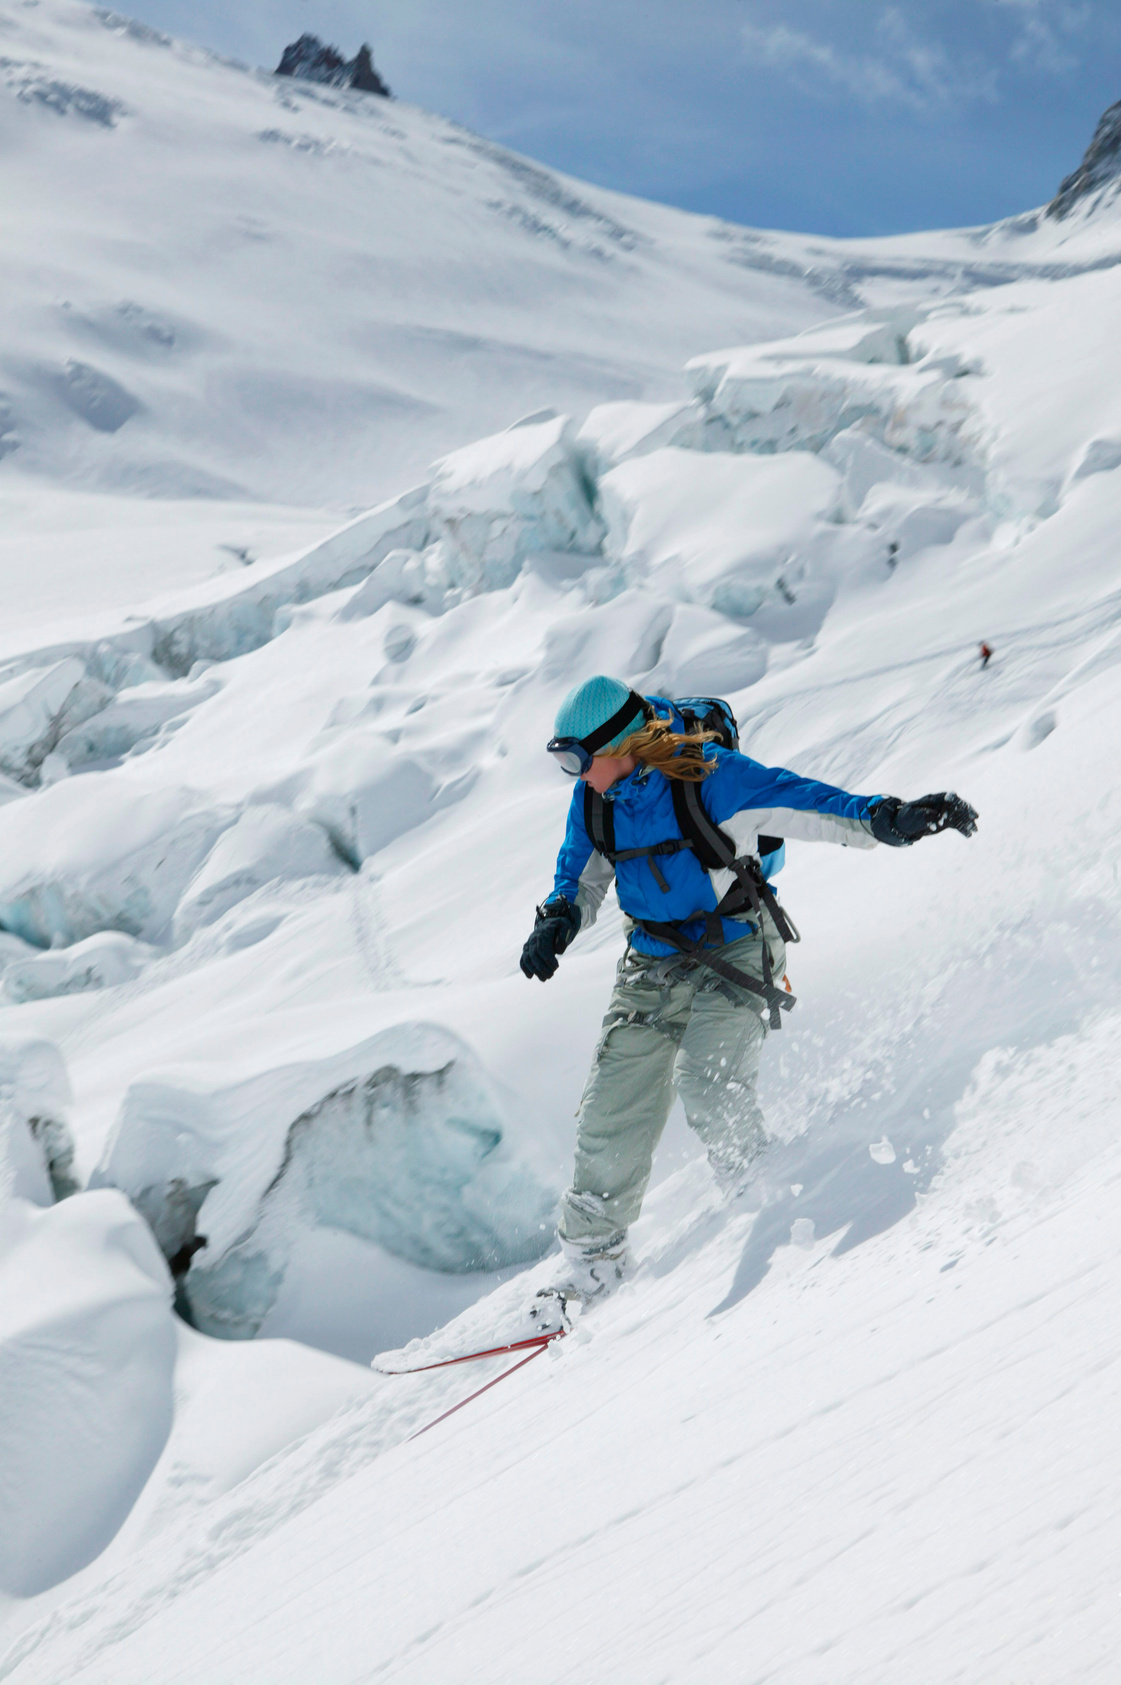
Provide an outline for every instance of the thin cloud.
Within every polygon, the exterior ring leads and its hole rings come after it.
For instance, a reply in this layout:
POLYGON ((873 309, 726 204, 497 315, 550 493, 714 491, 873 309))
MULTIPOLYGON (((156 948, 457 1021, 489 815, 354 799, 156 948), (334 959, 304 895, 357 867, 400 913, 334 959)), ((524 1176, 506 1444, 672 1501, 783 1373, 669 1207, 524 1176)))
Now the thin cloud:
POLYGON ((1088 0, 987 0, 988 10, 1007 19, 999 45, 992 40, 983 54, 978 40, 972 52, 963 53, 934 32, 934 9, 924 6, 917 18, 913 4, 890 4, 864 14, 864 45, 853 48, 851 28, 843 46, 825 34, 779 22, 749 21, 741 26, 742 39, 751 61, 786 75, 804 88, 840 90, 867 107, 894 104, 920 114, 999 100, 1008 75, 1026 72, 1061 77, 1079 68, 1084 37, 1095 21, 1095 12, 1088 0))
POLYGON ((871 51, 856 54, 786 25, 743 24, 742 37, 754 61, 800 78, 823 79, 866 105, 894 103, 922 113, 966 100, 993 100, 997 94, 997 79, 994 69, 969 67, 954 62, 941 44, 916 36, 902 15, 892 7, 882 13, 876 28, 877 46, 871 51))
POLYGON ((1089 4, 1073 4, 1062 0, 994 0, 998 7, 1019 14, 1019 29, 1011 49, 1011 60, 1020 67, 1057 76, 1068 75, 1079 67, 1082 58, 1075 38, 1084 34, 1094 21, 1093 10, 1089 4))

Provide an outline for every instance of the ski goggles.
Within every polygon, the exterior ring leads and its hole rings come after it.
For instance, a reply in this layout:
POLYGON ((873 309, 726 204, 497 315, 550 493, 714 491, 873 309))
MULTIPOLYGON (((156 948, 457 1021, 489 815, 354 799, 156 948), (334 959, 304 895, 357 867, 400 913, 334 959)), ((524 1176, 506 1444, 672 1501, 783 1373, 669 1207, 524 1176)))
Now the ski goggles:
POLYGON ((573 738, 553 738, 547 745, 547 752, 565 774, 575 778, 587 772, 594 758, 581 741, 573 738))
POLYGON ((652 716, 652 710, 642 697, 631 691, 622 707, 604 723, 582 739, 570 737, 553 737, 546 746, 546 751, 567 775, 574 777, 583 776, 588 770, 597 752, 607 745, 633 722, 635 729, 652 716))

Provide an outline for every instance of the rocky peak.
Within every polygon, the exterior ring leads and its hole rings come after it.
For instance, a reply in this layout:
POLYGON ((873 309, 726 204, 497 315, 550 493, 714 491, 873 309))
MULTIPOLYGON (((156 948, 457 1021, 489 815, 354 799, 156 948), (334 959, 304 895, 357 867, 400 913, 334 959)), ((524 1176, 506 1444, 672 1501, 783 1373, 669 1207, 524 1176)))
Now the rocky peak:
POLYGON ((1121 100, 1107 109, 1100 121, 1079 168, 1062 182, 1055 197, 1047 209, 1047 215, 1056 219, 1064 218, 1074 206, 1088 197, 1121 181, 1121 100))
POLYGON ((352 61, 345 60, 337 48, 324 43, 313 34, 305 34, 284 49, 276 74, 373 93, 383 97, 391 97, 390 89, 375 69, 370 46, 363 43, 352 61))

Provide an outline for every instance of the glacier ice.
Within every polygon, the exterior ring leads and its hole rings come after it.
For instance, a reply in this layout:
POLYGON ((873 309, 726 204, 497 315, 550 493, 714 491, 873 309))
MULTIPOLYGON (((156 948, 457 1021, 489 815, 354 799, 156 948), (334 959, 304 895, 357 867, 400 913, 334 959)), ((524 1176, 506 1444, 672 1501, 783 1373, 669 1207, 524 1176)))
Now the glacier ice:
POLYGON ((0 806, 12 801, 26 794, 26 787, 20 784, 15 780, 4 774, 0 773, 0 806))
MULTIPOLYGON (((6 1151, 17 1156, 44 1198, 25 1193, 37 1203, 47 1203, 73 1194, 79 1186, 74 1174, 74 1144, 68 1120, 72 1091, 65 1063, 57 1044, 42 1037, 9 1035, 0 1038, 0 1096, 6 1151)), ((16 1177, 16 1192, 20 1190, 20 1177, 16 1177)))
POLYGON ((541 422, 521 425, 447 455, 436 466, 427 501, 434 529, 446 546, 450 586, 468 591, 498 589, 513 583, 528 556, 557 550, 592 556, 599 551, 603 530, 591 503, 590 490, 571 421, 560 416, 541 422))
POLYGON ((836 506, 839 480, 836 470, 806 451, 775 456, 700 454, 673 446, 628 460, 609 472, 600 483, 600 505, 608 529, 603 552, 622 567, 628 579, 679 600, 697 602, 726 614, 747 613, 758 607, 793 558, 807 551, 836 506))
POLYGON ((957 353, 929 350, 909 337, 921 317, 913 310, 870 312, 805 332, 791 339, 705 354, 686 365, 694 393, 705 412, 704 434, 712 448, 767 453, 797 450, 821 451, 840 433, 856 426, 890 450, 913 460, 973 468, 984 459, 985 425, 964 377, 978 371, 957 353))
POLYGON ((55 1201, 44 1157, 25 1120, 19 1116, 9 1100, 0 1096, 0 1222, 3 1218, 6 1202, 17 1199, 41 1208, 51 1206, 55 1201))
POLYGON ((431 816, 437 782, 426 768, 411 757, 394 754, 392 746, 381 733, 353 731, 322 752, 315 760, 308 787, 298 804, 301 815, 323 828, 345 859, 356 865, 431 816))
POLYGON ((88 937, 67 947, 42 951, 32 950, 8 963, 3 970, 3 991, 10 1001, 23 1002, 117 986, 133 981, 157 954, 154 948, 122 932, 107 930, 88 937))
POLYGON ((368 617, 392 600, 440 614, 471 596, 508 587, 531 558, 556 554, 595 557, 602 545, 603 527, 593 506, 595 482, 570 419, 545 411, 449 455, 434 465, 431 485, 416 493, 419 537, 385 551, 338 615, 343 620, 368 617))
POLYGON ((404 548, 393 549, 380 563, 339 612, 339 619, 348 620, 370 616, 392 601, 408 605, 422 606, 434 614, 443 610, 448 581, 440 565, 444 548, 437 543, 421 551, 404 548))
POLYGON ((459 758, 445 742, 426 749, 397 747, 390 734, 356 727, 316 753, 302 779, 302 789, 295 802, 301 817, 323 828, 344 860, 354 867, 468 793, 478 776, 479 768, 468 761, 455 771, 459 758))
POLYGON ((703 424, 703 411, 697 403, 680 401, 658 404, 634 401, 616 401, 593 408, 581 427, 576 438, 593 477, 597 479, 624 460, 670 445, 686 445, 699 434, 703 424))
POLYGON ((193 1317, 201 1330, 241 1338, 255 1333, 276 1298, 298 1233, 314 1226, 343 1229, 427 1268, 460 1273, 536 1259, 551 1242, 556 1193, 542 1178, 522 1141, 511 1137, 501 1104, 476 1056, 462 1040, 440 1026, 406 1022, 335 1054, 246 1075, 218 1068, 156 1074, 131 1084, 93 1185, 120 1187, 145 1214, 169 1256, 200 1232, 208 1245, 194 1260, 183 1289, 193 1317))
POLYGON ((874 486, 862 506, 862 518, 868 530, 878 534, 889 548, 893 564, 905 562, 923 549, 949 544, 964 524, 976 516, 977 511, 972 503, 953 493, 935 489, 922 493, 886 483, 874 486))
POLYGON ((211 807, 197 792, 179 786, 147 791, 116 771, 95 778, 70 778, 0 809, 0 926, 40 947, 73 943, 105 930, 117 930, 153 943, 165 940, 178 899, 220 833, 236 818, 236 810, 211 807))
POLYGON ((767 670, 768 644, 752 629, 735 624, 725 615, 691 604, 675 605, 672 619, 662 639, 657 663, 643 678, 643 687, 649 692, 681 697, 693 694, 733 694, 757 682, 767 670))
POLYGON ((525 557, 516 552, 510 557, 503 548, 498 561, 489 546, 489 534, 481 534, 479 556, 468 556, 461 542, 453 544, 441 537, 421 551, 402 549, 391 551, 365 583, 352 595, 338 615, 344 621, 369 616, 391 601, 425 610, 438 616, 479 591, 505 587, 520 570, 525 557))
POLYGON ((843 479, 838 509, 846 521, 860 518, 870 492, 877 486, 889 485, 899 488, 910 488, 919 495, 931 496, 940 492, 961 499, 982 497, 986 489, 984 473, 979 466, 915 461, 888 448, 860 423, 835 434, 821 452, 822 459, 838 469, 843 479))
POLYGON ((175 913, 174 933, 177 943, 187 939, 196 929, 212 923, 239 902, 267 884, 280 880, 310 877, 337 877, 347 870, 324 830, 306 822, 279 805, 263 803, 249 806, 229 829, 224 831, 186 889, 175 913))
POLYGON ((195 678, 169 681, 162 677, 124 687, 94 715, 59 736, 55 752, 69 771, 93 762, 111 761, 126 756, 140 747, 148 747, 168 730, 183 722, 194 708, 216 694, 221 687, 221 676, 208 671, 195 678))
POLYGON ((104 1549, 126 1518, 164 1446, 172 1422, 172 1386, 176 1344, 169 1272, 147 1227, 121 1194, 111 1190, 78 1195, 46 1210, 0 1189, 0 1514, 0 1589, 13 1596, 30 1597, 76 1572, 104 1549))
POLYGON ((4 974, 8 967, 20 961, 36 956, 41 951, 20 937, 5 931, 0 931, 0 978, 4 974))
POLYGON ((84 663, 74 655, 41 667, 33 667, 0 681, 0 770, 23 783, 33 782, 39 767, 68 729, 106 705, 111 691, 88 677, 84 663))
POLYGON ((1076 481, 1095 474, 1111 472, 1121 465, 1121 438, 1096 438, 1087 445, 1071 478, 1076 481))
POLYGON ((691 360, 687 366, 697 398, 705 402, 713 400, 730 369, 754 363, 761 367, 779 366, 802 359, 884 366, 906 365, 914 360, 907 336, 926 318, 926 309, 906 306, 885 310, 864 310, 812 327, 799 334, 782 339, 770 339, 757 345, 710 351, 691 360))
POLYGON ((430 524, 426 509, 427 487, 421 486, 376 507, 295 556, 260 564, 184 592, 174 607, 160 612, 138 630, 122 635, 146 643, 145 654, 172 676, 186 676, 198 660, 225 661, 266 644, 277 633, 280 611, 363 581, 393 549, 423 547, 429 542, 430 524))
MULTIPOLYGON (((765 454, 778 451, 821 450, 838 433, 858 423, 889 448, 920 461, 970 462, 980 451, 980 420, 966 392, 940 368, 863 366, 859 371, 806 359, 772 367, 748 350, 730 359, 708 401, 710 416, 725 429, 729 448, 765 454)), ((707 365, 700 380, 706 390, 712 375, 707 365)))

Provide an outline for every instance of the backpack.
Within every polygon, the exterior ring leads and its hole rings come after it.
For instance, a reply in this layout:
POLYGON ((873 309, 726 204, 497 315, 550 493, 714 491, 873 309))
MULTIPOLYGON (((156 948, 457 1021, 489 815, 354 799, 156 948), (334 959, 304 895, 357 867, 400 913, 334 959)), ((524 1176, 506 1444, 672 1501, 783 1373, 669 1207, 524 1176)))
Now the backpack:
MULTIPOLYGON (((737 853, 732 839, 713 824, 696 795, 696 786, 674 782, 672 791, 676 818, 686 841, 675 846, 657 845, 663 853, 677 852, 684 846, 691 846, 706 871, 728 868, 737 853)), ((682 732, 688 736, 712 731, 723 748, 738 751, 740 742, 737 718, 726 699, 711 697, 686 697, 667 701, 682 722, 682 732)), ((584 813, 585 827, 594 848, 614 865, 616 859, 613 806, 585 784, 584 813)), ((759 836, 758 853, 762 859, 783 847, 783 838, 759 836)), ((649 862, 660 887, 665 889, 665 881, 652 853, 649 862)))
POLYGON ((722 747, 732 750, 739 750, 739 733, 736 718, 728 702, 721 698, 703 697, 689 697, 670 701, 670 705, 683 721, 683 734, 692 735, 703 732, 715 732, 722 747))

